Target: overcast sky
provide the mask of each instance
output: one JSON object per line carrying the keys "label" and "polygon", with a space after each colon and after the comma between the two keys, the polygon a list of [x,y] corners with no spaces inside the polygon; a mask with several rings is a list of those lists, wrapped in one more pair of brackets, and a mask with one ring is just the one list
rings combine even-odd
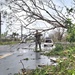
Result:
{"label": "overcast sky", "polygon": [[[62,5],[62,3],[68,7],[71,7],[72,6],[71,3],[72,3],[72,0],[54,0],[56,2],[57,5]],[[4,24],[2,25],[2,33],[4,33],[6,31],[6,23],[4,22]],[[0,3],[5,1],[4,0],[0,0]],[[41,26],[39,23],[38,28]],[[63,2],[61,3],[61,2]],[[1,7],[0,7],[1,8]],[[3,20],[3,19],[2,19]]]}

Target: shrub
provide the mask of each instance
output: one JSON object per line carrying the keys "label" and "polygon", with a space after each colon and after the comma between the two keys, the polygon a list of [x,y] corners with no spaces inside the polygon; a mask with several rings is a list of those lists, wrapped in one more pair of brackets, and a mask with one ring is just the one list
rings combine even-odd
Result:
{"label": "shrub", "polygon": [[24,58],[26,59],[22,59],[25,60],[30,60],[28,58]]}
{"label": "shrub", "polygon": [[63,48],[62,44],[56,44],[56,48],[55,46],[54,51],[59,51],[63,50]]}

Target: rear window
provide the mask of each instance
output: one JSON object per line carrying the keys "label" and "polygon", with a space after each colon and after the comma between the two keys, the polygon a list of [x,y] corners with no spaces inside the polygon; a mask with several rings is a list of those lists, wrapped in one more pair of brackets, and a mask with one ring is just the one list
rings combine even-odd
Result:
{"label": "rear window", "polygon": [[47,39],[45,42],[50,43],[52,43],[52,40]]}

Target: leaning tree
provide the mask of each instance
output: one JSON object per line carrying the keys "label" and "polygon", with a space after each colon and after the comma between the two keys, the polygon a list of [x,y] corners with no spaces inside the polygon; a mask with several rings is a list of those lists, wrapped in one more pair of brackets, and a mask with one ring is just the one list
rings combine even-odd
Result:
{"label": "leaning tree", "polygon": [[[43,26],[41,30],[42,31],[46,31],[57,28],[61,27],[63,28],[67,28],[68,23],[66,23],[68,18],[70,17],[68,16],[72,14],[69,13],[73,11],[70,11],[73,9],[69,8],[62,3],[61,0],[6,0],[7,4],[10,9],[11,11],[12,9],[12,14],[14,14],[14,18],[16,18],[16,22],[19,21],[25,29],[33,30],[37,29],[37,27],[35,28],[30,27],[34,24],[35,26],[37,23],[37,26],[40,22],[41,27],[42,25],[42,23],[48,26],[48,27],[44,29]],[[28,34],[30,35],[33,33]],[[61,3],[56,3],[59,2]]]}
{"label": "leaning tree", "polygon": [[20,19],[18,20],[22,20],[24,22],[25,26],[26,27],[31,24],[35,22],[36,21],[40,21],[40,20],[49,24],[50,24],[51,27],[51,24],[53,28],[60,27],[66,28],[64,22],[67,18],[65,12],[63,14],[64,8],[61,4],[61,6],[57,5],[56,4],[53,0],[9,0],[7,1],[10,8],[13,12],[15,15],[16,16]]}

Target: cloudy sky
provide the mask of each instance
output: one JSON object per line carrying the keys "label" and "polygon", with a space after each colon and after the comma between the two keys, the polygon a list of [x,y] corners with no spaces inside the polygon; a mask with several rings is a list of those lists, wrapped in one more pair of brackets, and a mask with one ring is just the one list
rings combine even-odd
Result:
{"label": "cloudy sky", "polygon": [[[72,5],[71,4],[72,4],[72,0],[54,0],[57,5],[62,5],[63,6],[63,4],[66,5],[67,7],[71,7]],[[6,23],[4,22],[2,26],[2,33],[4,33],[6,31]],[[38,28],[41,26],[40,23],[37,22],[36,24]],[[4,0],[0,0],[0,3],[5,1]],[[0,5],[0,9],[2,8]],[[38,23],[39,25],[37,25]],[[62,4],[62,3],[64,3]],[[2,19],[3,20],[3,18]],[[1,11],[1,10],[0,10]],[[43,24],[43,23],[42,23]],[[35,27],[35,26],[34,27]]]}

